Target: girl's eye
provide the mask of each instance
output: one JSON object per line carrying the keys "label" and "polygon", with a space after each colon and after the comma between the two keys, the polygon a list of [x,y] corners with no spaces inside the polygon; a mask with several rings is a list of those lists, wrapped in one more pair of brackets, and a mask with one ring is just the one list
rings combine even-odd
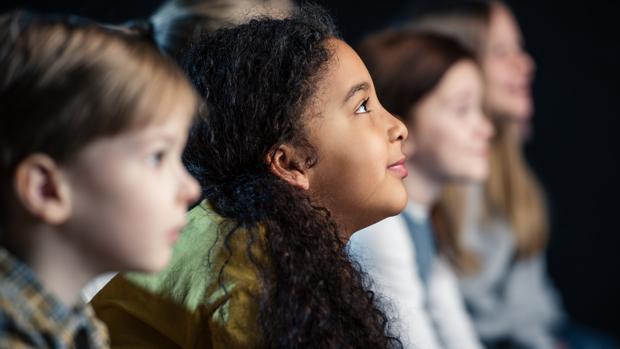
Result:
{"label": "girl's eye", "polygon": [[165,158],[166,152],[162,150],[155,152],[148,156],[147,161],[150,166],[155,167],[159,167]]}
{"label": "girl's eye", "polygon": [[355,114],[360,114],[367,113],[368,111],[367,104],[369,99],[368,98],[364,100],[357,109],[356,108]]}

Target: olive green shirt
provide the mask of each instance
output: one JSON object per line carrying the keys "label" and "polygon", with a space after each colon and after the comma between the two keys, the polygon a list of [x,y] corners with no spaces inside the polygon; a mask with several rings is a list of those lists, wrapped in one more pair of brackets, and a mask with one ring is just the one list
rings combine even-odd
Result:
{"label": "olive green shirt", "polygon": [[[92,301],[96,314],[109,328],[112,347],[117,349],[140,348],[161,349],[190,348],[212,348],[217,349],[256,348],[262,347],[260,329],[258,322],[258,271],[247,255],[247,247],[251,237],[245,229],[239,229],[225,242],[225,236],[235,224],[224,219],[212,211],[207,203],[203,202],[189,212],[187,225],[174,248],[172,260],[165,270],[156,275],[134,274],[122,274],[117,276],[96,295]],[[260,231],[258,241],[252,244],[251,251],[260,261],[264,262],[264,232]],[[227,266],[220,272],[225,262]]]}

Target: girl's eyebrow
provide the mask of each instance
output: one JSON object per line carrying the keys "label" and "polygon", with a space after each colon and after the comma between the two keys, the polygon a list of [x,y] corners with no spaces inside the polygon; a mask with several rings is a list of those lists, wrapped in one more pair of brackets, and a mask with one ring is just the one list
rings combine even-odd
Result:
{"label": "girl's eyebrow", "polygon": [[370,87],[370,83],[366,81],[360,83],[358,83],[351,87],[348,92],[343,102],[343,105],[347,103],[349,99],[353,97],[357,92],[361,91],[365,91],[369,89]]}

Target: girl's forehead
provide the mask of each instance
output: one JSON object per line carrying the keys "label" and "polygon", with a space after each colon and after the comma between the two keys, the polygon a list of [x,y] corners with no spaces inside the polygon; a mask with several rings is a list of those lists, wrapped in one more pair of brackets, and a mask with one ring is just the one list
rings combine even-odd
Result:
{"label": "girl's forehead", "polygon": [[331,51],[332,56],[327,70],[319,83],[318,93],[329,100],[336,99],[344,101],[349,91],[352,87],[363,83],[372,84],[369,72],[359,56],[350,46],[343,41],[338,39],[329,39],[327,44]]}
{"label": "girl's forehead", "polygon": [[347,43],[340,39],[336,38],[328,38],[325,42],[325,47],[329,50],[331,55],[329,63],[333,65],[333,63],[342,63],[343,60],[350,60],[355,58],[359,59],[357,54]]}

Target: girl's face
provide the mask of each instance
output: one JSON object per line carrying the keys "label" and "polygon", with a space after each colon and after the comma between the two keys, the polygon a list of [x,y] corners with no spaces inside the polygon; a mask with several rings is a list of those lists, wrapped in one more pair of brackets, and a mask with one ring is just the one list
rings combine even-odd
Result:
{"label": "girl's face", "polygon": [[493,116],[499,116],[515,122],[524,123],[533,114],[533,106],[531,94],[531,86],[534,70],[534,63],[532,59],[523,48],[522,37],[517,22],[507,8],[501,5],[494,5],[492,10],[488,33],[487,45],[482,54],[482,65],[486,87],[486,105]]}
{"label": "girl's face", "polygon": [[488,163],[487,152],[490,138],[492,134],[492,126],[481,110],[483,88],[481,75],[476,65],[472,61],[463,60],[453,65],[446,73],[436,88],[415,105],[411,112],[408,126],[415,135],[415,152],[407,158],[414,170],[418,170],[442,184],[457,181],[482,181],[488,176]]}
{"label": "girl's face", "polygon": [[151,272],[161,270],[170,259],[172,246],[185,222],[185,215],[188,205],[199,197],[199,185],[186,171],[180,160],[188,129],[191,110],[178,110],[163,121],[154,122],[148,126],[94,141],[63,169],[69,180],[72,202],[72,212],[66,224],[73,237],[91,259],[99,262],[93,267],[105,270],[130,270]]}
{"label": "girl's face", "polygon": [[309,170],[309,190],[312,196],[329,210],[348,237],[354,232],[389,216],[397,214],[404,208],[408,197],[402,180],[408,174],[404,164],[404,156],[401,149],[403,141],[407,138],[407,131],[404,125],[383,108],[377,98],[371,78],[365,66],[357,54],[346,43],[332,38],[326,43],[333,51],[332,61],[317,89],[317,97],[314,105],[316,109],[308,114],[307,130],[310,143],[315,147],[318,155],[318,163]]}

